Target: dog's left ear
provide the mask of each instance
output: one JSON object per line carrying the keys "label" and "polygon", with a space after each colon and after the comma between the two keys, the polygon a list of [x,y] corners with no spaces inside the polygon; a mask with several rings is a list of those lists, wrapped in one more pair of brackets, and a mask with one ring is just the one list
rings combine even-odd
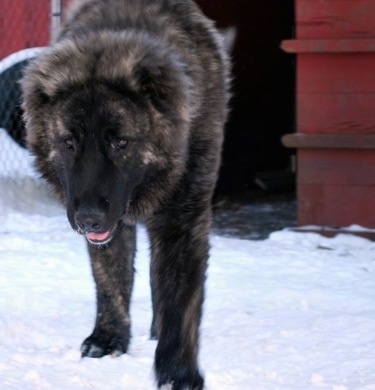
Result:
{"label": "dog's left ear", "polygon": [[237,29],[234,27],[227,27],[229,28],[224,28],[219,30],[219,31],[223,38],[224,47],[227,53],[227,54],[231,54],[233,50],[236,41],[237,33]]}
{"label": "dog's left ear", "polygon": [[153,103],[168,102],[174,95],[174,91],[176,91],[176,82],[171,74],[170,70],[165,66],[160,65],[156,66],[148,67],[141,68],[139,72],[138,77],[141,93],[147,95]]}
{"label": "dog's left ear", "polygon": [[180,119],[186,121],[190,116],[191,98],[192,93],[191,88],[192,83],[190,78],[186,73],[182,63],[178,59],[171,56],[169,52],[163,55],[159,52],[156,56],[153,52],[149,57],[144,57],[142,61],[134,71],[135,78],[137,83],[137,92],[141,94],[160,112],[167,112],[171,115],[175,115]]}

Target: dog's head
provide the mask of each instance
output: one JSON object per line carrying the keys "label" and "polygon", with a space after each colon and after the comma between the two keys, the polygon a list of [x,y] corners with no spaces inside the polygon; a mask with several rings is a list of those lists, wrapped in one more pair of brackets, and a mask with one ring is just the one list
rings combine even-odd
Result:
{"label": "dog's head", "polygon": [[46,51],[29,65],[22,82],[23,98],[28,145],[36,158],[36,166],[66,205],[68,217],[73,229],[85,235],[92,244],[104,245],[111,240],[118,224],[124,218],[135,219],[146,217],[156,209],[177,182],[185,167],[189,123],[192,113],[191,96],[189,79],[178,59],[173,56],[157,42],[146,40],[141,36],[125,35],[120,36],[110,33],[103,33],[100,40],[96,37],[88,37],[82,42],[65,41]]}

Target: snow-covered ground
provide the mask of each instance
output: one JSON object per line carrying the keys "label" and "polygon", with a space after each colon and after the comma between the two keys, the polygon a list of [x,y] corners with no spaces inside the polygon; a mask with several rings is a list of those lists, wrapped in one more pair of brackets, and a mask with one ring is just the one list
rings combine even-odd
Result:
{"label": "snow-covered ground", "polygon": [[[272,390],[296,390],[323,389],[342,390],[375,389],[375,243],[352,235],[343,235],[330,239],[311,233],[297,233],[285,230],[271,234],[266,241],[249,241],[213,236],[204,315],[201,330],[201,344],[200,363],[205,374],[207,390]],[[141,226],[138,231],[137,273],[132,305],[132,339],[129,353],[118,358],[81,359],[79,349],[81,342],[91,332],[95,314],[94,288],[84,241],[70,229],[62,209],[47,197],[47,191],[30,178],[30,171],[23,169],[27,189],[10,180],[0,180],[0,389],[44,389],[129,389],[133,390],[152,389],[154,384],[152,365],[156,343],[148,339],[151,313],[148,273],[149,259],[147,235]],[[21,149],[16,161],[29,161]],[[2,146],[9,141],[3,133]],[[3,161],[0,153],[0,173]]]}

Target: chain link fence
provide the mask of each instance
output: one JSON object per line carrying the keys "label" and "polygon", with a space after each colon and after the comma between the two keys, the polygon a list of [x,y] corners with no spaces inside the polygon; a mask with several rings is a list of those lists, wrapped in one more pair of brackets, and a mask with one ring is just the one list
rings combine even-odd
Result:
{"label": "chain link fence", "polygon": [[[9,206],[21,211],[30,210],[33,206],[34,198],[45,198],[48,191],[33,169],[32,159],[25,146],[25,130],[22,118],[22,112],[20,104],[21,94],[19,83],[24,66],[51,42],[59,27],[62,10],[70,0],[0,0],[0,214]],[[40,193],[36,196],[30,194],[36,191]]]}

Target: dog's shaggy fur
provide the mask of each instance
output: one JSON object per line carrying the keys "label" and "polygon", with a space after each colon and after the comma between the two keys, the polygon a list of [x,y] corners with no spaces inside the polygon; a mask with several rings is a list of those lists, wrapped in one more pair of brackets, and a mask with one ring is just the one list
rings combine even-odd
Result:
{"label": "dog's shaggy fur", "polygon": [[148,227],[151,244],[151,279],[153,310],[151,336],[159,340],[155,356],[155,368],[158,386],[168,385],[173,389],[203,389],[203,381],[197,362],[200,323],[209,246],[208,242],[211,214],[210,205],[219,166],[224,124],[227,113],[229,68],[222,38],[192,0],[79,0],[72,8],[57,41],[27,67],[22,83],[24,116],[26,124],[28,146],[36,158],[36,166],[66,206],[68,218],[74,230],[86,236],[97,290],[97,316],[93,333],[82,343],[82,356],[99,357],[108,354],[118,355],[127,351],[130,337],[129,303],[133,282],[133,264],[135,249],[135,222],[142,219]]}

